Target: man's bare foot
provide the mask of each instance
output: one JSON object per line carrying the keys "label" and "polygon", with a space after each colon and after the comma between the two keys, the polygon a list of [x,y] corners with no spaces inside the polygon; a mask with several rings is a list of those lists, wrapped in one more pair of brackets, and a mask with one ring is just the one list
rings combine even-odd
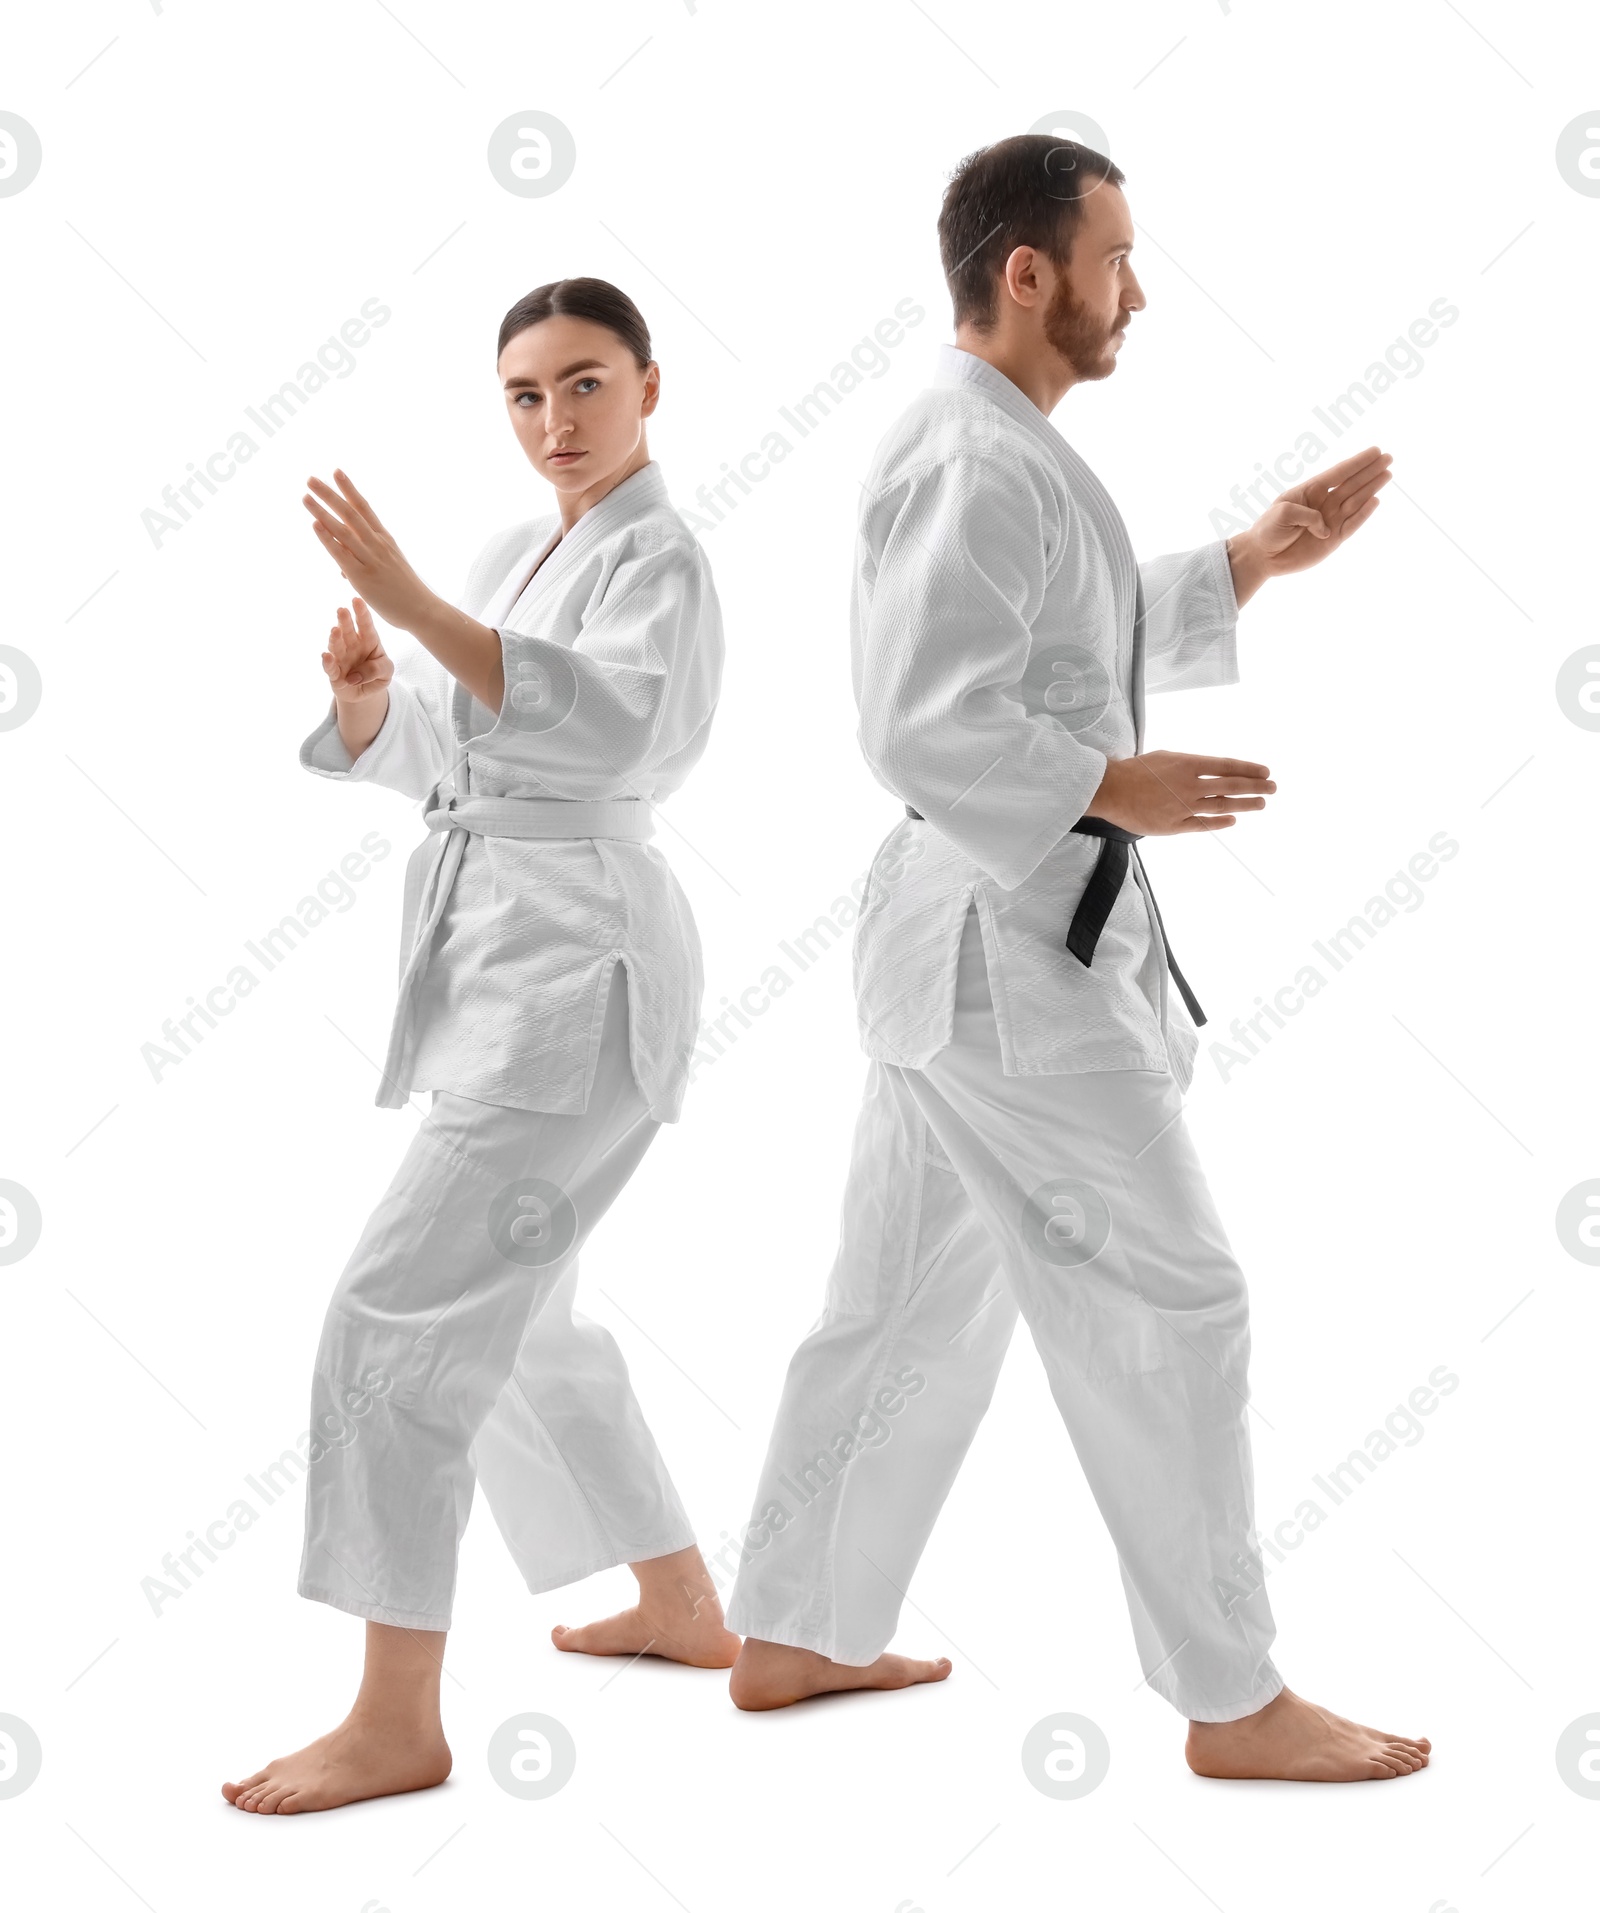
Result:
{"label": "man's bare foot", "polygon": [[865,1667],[839,1663],[812,1651],[750,1638],[745,1641],[730,1679],[730,1698],[742,1711],[763,1711],[782,1707],[820,1694],[863,1689],[893,1690],[946,1679],[952,1670],[947,1658],[925,1661],[887,1653]]}
{"label": "man's bare foot", "polygon": [[698,1548],[692,1547],[631,1565],[641,1590],[637,1606],[577,1629],[559,1625],[552,1629],[552,1642],[563,1651],[605,1656],[635,1656],[649,1654],[697,1667],[726,1669],[734,1664],[740,1649],[739,1638],[727,1630],[720,1601]]}
{"label": "man's bare foot", "polygon": [[335,1808],[359,1800],[431,1787],[442,1783],[451,1772],[452,1758],[441,1729],[421,1736],[409,1724],[403,1732],[394,1724],[365,1720],[354,1711],[341,1726],[293,1754],[274,1760],[258,1773],[238,1783],[223,1783],[222,1797],[245,1812],[290,1814]]}
{"label": "man's bare foot", "polygon": [[1427,1765],[1432,1743],[1365,1727],[1308,1702],[1285,1688],[1267,1706],[1248,1716],[1227,1723],[1190,1723],[1185,1753],[1188,1764],[1196,1774],[1218,1778],[1261,1778],[1335,1782],[1388,1779],[1413,1772]]}

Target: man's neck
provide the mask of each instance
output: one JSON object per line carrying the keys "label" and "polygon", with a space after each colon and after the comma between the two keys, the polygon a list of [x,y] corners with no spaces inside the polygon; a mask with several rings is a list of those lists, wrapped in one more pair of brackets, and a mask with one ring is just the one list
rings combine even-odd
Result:
{"label": "man's neck", "polygon": [[1047,417],[1078,380],[1075,372],[1059,353],[1035,338],[1010,336],[1001,327],[984,334],[967,325],[957,326],[954,342],[957,348],[984,360],[1017,386]]}

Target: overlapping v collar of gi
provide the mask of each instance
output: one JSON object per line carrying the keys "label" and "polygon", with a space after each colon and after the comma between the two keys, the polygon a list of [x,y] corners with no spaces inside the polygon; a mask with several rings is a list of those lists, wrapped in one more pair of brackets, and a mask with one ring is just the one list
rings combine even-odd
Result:
{"label": "overlapping v collar of gi", "polygon": [[[518,638],[527,635],[507,622],[532,582],[540,593],[600,535],[633,517],[641,517],[669,501],[664,477],[658,463],[653,459],[603,497],[563,536],[558,517],[548,536],[531,554],[526,549],[486,603],[477,621],[496,631],[506,630]],[[451,720],[459,745],[480,745],[502,727],[502,714],[478,702],[459,681],[451,688]],[[463,775],[456,794],[464,797],[469,789]]]}
{"label": "overlapping v collar of gi", "polygon": [[970,386],[978,389],[1037,436],[1058,457],[1066,442],[1047,416],[1021,389],[989,362],[953,344],[945,343],[940,346],[935,369],[935,384],[949,387]]}
{"label": "overlapping v collar of gi", "polygon": [[1098,528],[1103,551],[1110,565],[1122,629],[1131,637],[1136,616],[1137,566],[1125,523],[1105,484],[1050,419],[1006,376],[983,359],[954,345],[942,344],[936,364],[935,381],[938,386],[975,389],[1024,426],[1052,456],[1056,468],[1064,474],[1075,506]]}
{"label": "overlapping v collar of gi", "polygon": [[570,530],[561,536],[558,523],[551,536],[536,553],[523,555],[492,598],[481,621],[497,629],[507,618],[536,574],[541,589],[560,575],[593,541],[629,518],[643,515],[669,500],[660,464],[653,459],[607,493],[577,520]]}

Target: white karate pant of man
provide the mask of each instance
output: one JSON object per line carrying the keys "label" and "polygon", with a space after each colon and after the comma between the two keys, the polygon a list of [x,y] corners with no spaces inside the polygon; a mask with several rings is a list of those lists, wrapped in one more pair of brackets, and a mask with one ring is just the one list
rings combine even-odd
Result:
{"label": "white karate pant of man", "polygon": [[1252,1543],[1252,1475],[1246,1422],[1247,1295],[1185,1129],[1173,1075],[1157,1069],[1005,1076],[976,912],[969,911],[960,948],[952,1040],[920,1069],[871,1064],[845,1193],[841,1243],[820,1321],[792,1359],[728,1616],[734,1631],[860,1666],[874,1661],[893,1637],[904,1590],[989,1400],[1020,1308],[1031,1331],[1074,1446],[1118,1552],[1140,1660],[1152,1687],[1192,1721],[1229,1721],[1263,1708],[1283,1686],[1268,1654],[1274,1630]]}
{"label": "white karate pant of man", "polygon": [[[335,1289],[321,1339],[313,1377],[312,1428],[352,1425],[356,1433],[309,1466],[300,1593],[376,1622],[432,1631],[449,1628],[459,1543],[478,1479],[529,1588],[538,1593],[614,1565],[657,1557],[692,1545],[693,1531],[633,1395],[621,1353],[610,1334],[572,1310],[579,1249],[647,1151],[658,1129],[630,1071],[625,969],[613,968],[594,1082],[583,1114],[555,1115],[501,1107],[439,1092]],[[370,1406],[354,1420],[341,1411],[352,1394],[370,1398]]]}

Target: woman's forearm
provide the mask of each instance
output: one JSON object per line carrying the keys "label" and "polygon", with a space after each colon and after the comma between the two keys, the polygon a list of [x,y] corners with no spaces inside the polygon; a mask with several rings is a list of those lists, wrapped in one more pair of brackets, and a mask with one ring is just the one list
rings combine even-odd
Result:
{"label": "woman's forearm", "polygon": [[498,633],[431,594],[424,607],[407,622],[406,628],[478,701],[491,711],[500,711],[504,693],[504,674],[501,642]]}

